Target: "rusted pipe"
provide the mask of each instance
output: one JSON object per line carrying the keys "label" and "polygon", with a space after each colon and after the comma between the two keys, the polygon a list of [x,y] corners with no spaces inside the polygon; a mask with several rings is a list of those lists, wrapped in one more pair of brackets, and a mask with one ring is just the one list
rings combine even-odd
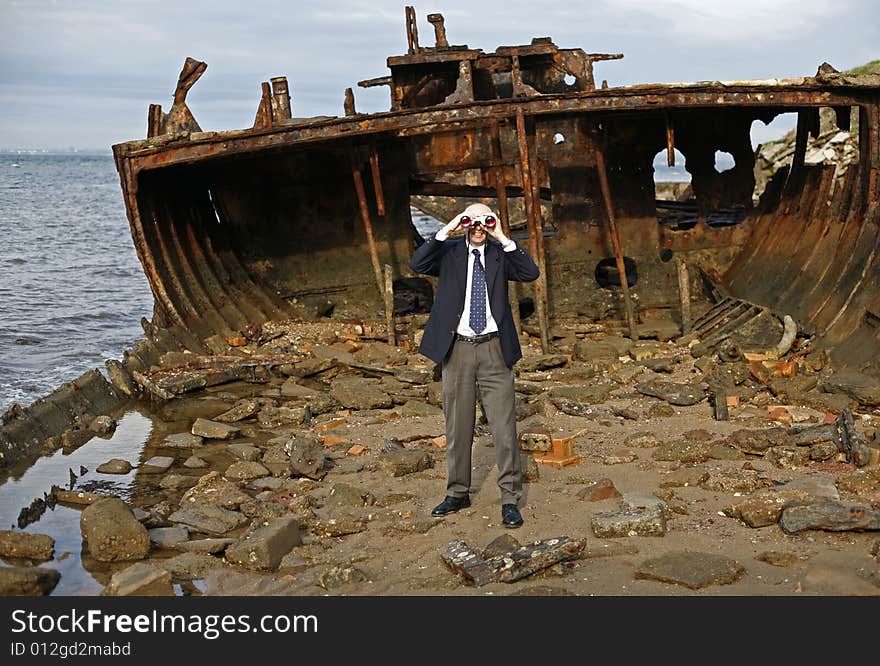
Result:
{"label": "rusted pipe", "polygon": [[349,154],[354,185],[359,205],[360,214],[366,235],[377,286],[380,296],[384,301],[384,279],[373,234],[372,226],[360,168],[356,163],[353,150]]}
{"label": "rusted pipe", "polygon": [[681,309],[681,317],[682,335],[688,334],[691,328],[692,316],[691,311],[689,281],[689,274],[687,264],[681,259],[677,259],[677,272]]}
{"label": "rusted pipe", "polygon": [[344,112],[345,116],[351,116],[356,115],[355,103],[354,96],[352,88],[346,88],[344,94]]}
{"label": "rusted pipe", "polygon": [[596,144],[595,152],[599,179],[609,224],[609,229],[617,267],[624,298],[624,302],[630,337],[634,341],[638,339],[633,308],[629,293],[628,282],[617,228],[613,202],[607,175],[602,138]]}
{"label": "rusted pipe", "polygon": [[666,131],[667,151],[667,163],[668,167],[675,167],[675,149],[674,128],[668,114],[664,114],[665,116]]}
{"label": "rusted pipe", "polygon": [[[509,211],[506,184],[504,180],[504,171],[502,165],[502,146],[500,136],[500,127],[496,120],[491,125],[492,148],[494,153],[493,159],[496,164],[492,169],[493,177],[496,193],[498,211],[503,233],[510,238]],[[518,336],[522,329],[519,307],[519,283],[515,281],[508,281],[508,296],[510,300],[514,326]]]}
{"label": "rusted pipe", "polygon": [[516,113],[517,139],[520,160],[521,174],[526,212],[530,250],[538,265],[541,274],[534,283],[536,309],[538,314],[542,350],[545,354],[550,352],[550,342],[547,318],[546,269],[544,258],[539,251],[538,238],[543,232],[540,216],[540,209],[536,210],[536,203],[534,195],[533,180],[523,110],[519,107]]}
{"label": "rusted pipe", "polygon": [[396,346],[396,334],[394,322],[393,289],[393,284],[392,269],[390,265],[384,264],[384,286],[383,290],[387,329],[388,329],[388,344],[391,346]]}
{"label": "rusted pipe", "polygon": [[385,217],[385,203],[380,171],[378,151],[374,142],[371,142],[369,158],[370,163],[375,196],[378,216]]}
{"label": "rusted pipe", "polygon": [[276,117],[287,119],[292,118],[292,111],[287,78],[283,76],[270,78],[273,92],[273,98],[275,103]]}
{"label": "rusted pipe", "polygon": [[449,46],[447,39],[444,22],[444,17],[439,13],[432,13],[427,16],[427,21],[434,26],[435,33],[436,47],[444,48]]}

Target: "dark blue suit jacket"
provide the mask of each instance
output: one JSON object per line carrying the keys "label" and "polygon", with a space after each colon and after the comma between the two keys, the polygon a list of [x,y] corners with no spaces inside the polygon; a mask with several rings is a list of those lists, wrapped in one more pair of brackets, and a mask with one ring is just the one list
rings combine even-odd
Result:
{"label": "dark blue suit jacket", "polygon": [[[457,327],[465,307],[468,256],[466,238],[439,241],[432,237],[415,251],[409,265],[415,272],[440,277],[432,309],[419,349],[422,354],[438,363],[443,363],[452,348]],[[489,302],[492,315],[498,326],[503,357],[508,367],[512,367],[522,356],[518,336],[515,330],[508,295],[508,280],[531,282],[539,277],[539,269],[529,255],[520,247],[510,252],[504,252],[500,244],[492,239],[487,239],[484,255]]]}

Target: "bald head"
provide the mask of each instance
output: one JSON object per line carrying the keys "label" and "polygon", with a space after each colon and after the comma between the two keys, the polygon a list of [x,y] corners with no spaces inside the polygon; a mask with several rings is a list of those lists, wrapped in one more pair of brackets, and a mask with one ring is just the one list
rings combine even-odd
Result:
{"label": "bald head", "polygon": [[487,205],[480,203],[472,204],[466,208],[463,214],[472,217],[482,216],[489,215],[494,215],[494,212]]}

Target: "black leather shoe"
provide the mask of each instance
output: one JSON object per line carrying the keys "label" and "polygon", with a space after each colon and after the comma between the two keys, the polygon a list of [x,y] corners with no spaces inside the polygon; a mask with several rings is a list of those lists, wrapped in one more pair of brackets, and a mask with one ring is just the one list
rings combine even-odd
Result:
{"label": "black leather shoe", "polygon": [[514,504],[504,504],[502,507],[502,520],[504,527],[511,528],[518,528],[524,523],[523,519],[516,505]]}
{"label": "black leather shoe", "polygon": [[432,510],[431,515],[436,517],[445,515],[456,512],[464,508],[468,508],[472,505],[468,496],[457,498],[458,497],[447,496],[442,503],[437,506]]}

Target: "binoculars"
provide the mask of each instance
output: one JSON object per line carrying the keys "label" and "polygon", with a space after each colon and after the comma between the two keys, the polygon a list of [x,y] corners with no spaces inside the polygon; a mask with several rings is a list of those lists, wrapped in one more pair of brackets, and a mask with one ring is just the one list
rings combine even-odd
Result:
{"label": "binoculars", "polygon": [[492,215],[487,215],[471,217],[470,216],[462,215],[459,221],[461,227],[466,229],[472,226],[481,225],[487,228],[491,229],[495,227],[497,222],[496,218]]}

